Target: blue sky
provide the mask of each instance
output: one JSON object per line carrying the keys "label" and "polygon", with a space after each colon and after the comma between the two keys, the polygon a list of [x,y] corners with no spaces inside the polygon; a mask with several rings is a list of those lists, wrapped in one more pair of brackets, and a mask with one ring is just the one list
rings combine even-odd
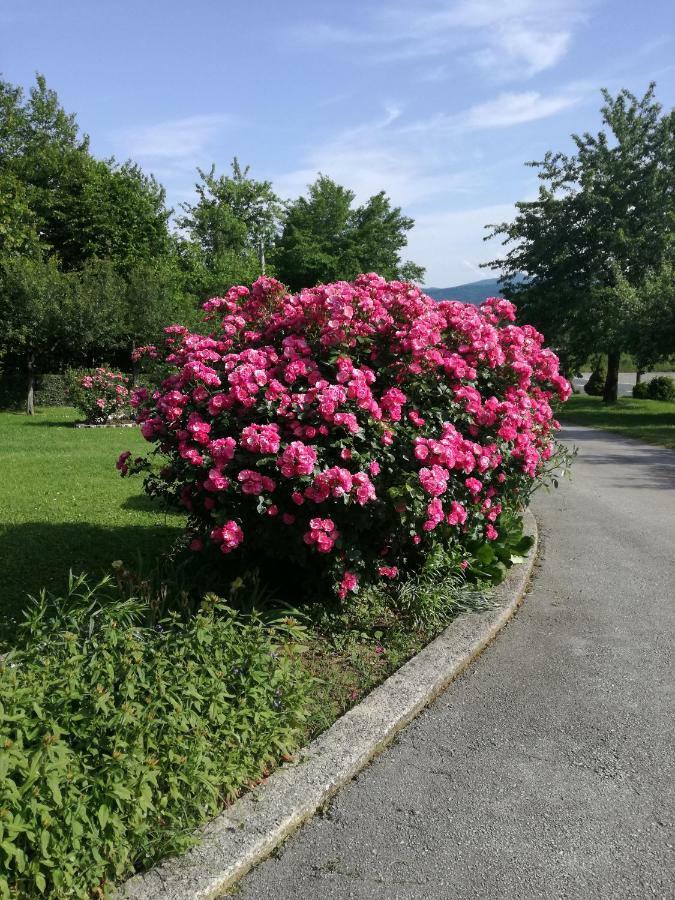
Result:
{"label": "blue sky", "polygon": [[90,137],[95,154],[132,157],[162,180],[172,206],[192,196],[196,166],[225,170],[234,154],[259,178],[269,178],[283,197],[296,197],[320,170],[355,190],[361,200],[383,188],[416,222],[406,255],[427,268],[427,286],[447,286],[490,275],[477,267],[499,249],[483,243],[483,225],[511,217],[514,201],[534,196],[537,176],[523,161],[540,158],[547,149],[569,149],[571,132],[597,129],[601,87],[642,92],[653,78],[665,107],[675,101],[675,4],[662,0],[392,0],[327,2],[303,0],[116,0],[112,3],[72,0],[0,0],[0,71],[7,80],[28,86],[40,70]]}

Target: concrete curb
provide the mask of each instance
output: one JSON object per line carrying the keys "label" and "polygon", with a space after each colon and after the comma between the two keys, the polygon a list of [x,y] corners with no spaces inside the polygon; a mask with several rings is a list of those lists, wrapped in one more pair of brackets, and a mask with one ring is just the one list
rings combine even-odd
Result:
{"label": "concrete curb", "polygon": [[469,612],[458,617],[438,637],[299,753],[298,762],[282,766],[253,791],[241,798],[200,831],[200,845],[178,857],[171,858],[122,884],[115,895],[118,900],[207,900],[221,896],[253,866],[269,854],[374,758],[417,714],[434,699],[487,647],[522,604],[537,554],[538,536],[535,518],[528,510],[525,515],[525,531],[534,537],[534,544],[524,564],[513,569],[493,594],[494,605],[485,612]]}

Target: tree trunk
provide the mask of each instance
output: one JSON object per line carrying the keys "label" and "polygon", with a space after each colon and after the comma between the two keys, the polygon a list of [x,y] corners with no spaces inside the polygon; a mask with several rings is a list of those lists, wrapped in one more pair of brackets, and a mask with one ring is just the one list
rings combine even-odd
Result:
{"label": "tree trunk", "polygon": [[611,350],[608,354],[608,360],[607,373],[603,396],[603,402],[608,403],[616,403],[618,395],[618,385],[621,350]]}
{"label": "tree trunk", "polygon": [[27,364],[27,392],[26,411],[27,415],[34,415],[34,356],[32,351],[28,353]]}
{"label": "tree trunk", "polygon": [[137,386],[138,374],[138,362],[134,358],[134,353],[136,349],[136,342],[134,338],[131,343],[131,387],[134,388]]}
{"label": "tree trunk", "polygon": [[637,368],[636,373],[636,385],[639,385],[641,382],[643,373],[641,369]]}

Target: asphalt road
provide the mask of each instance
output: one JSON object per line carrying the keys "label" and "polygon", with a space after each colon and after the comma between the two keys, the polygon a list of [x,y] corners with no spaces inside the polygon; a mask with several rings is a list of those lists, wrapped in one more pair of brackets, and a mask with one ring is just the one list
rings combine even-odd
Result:
{"label": "asphalt road", "polygon": [[535,506],[544,548],[526,604],[492,647],[319,815],[242,881],[236,894],[240,900],[347,900],[445,900],[449,898],[675,898],[673,725],[675,718],[673,659],[675,580],[675,453],[582,428],[570,427],[564,434],[580,448],[572,484],[536,498]]}
{"label": "asphalt road", "polygon": [[[636,382],[636,373],[623,372],[619,374],[618,391],[618,396],[631,396],[633,388]],[[590,376],[591,372],[586,372],[579,378],[573,378],[572,383],[575,389],[581,390],[588,380]],[[646,382],[657,376],[664,375],[672,378],[674,373],[667,373],[651,372],[643,374],[642,380]]]}

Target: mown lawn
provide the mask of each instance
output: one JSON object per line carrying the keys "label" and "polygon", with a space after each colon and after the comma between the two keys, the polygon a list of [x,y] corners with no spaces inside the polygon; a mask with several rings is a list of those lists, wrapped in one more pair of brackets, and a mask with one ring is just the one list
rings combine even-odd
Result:
{"label": "mown lawn", "polygon": [[573,395],[565,405],[560,415],[562,423],[583,425],[617,433],[634,439],[675,449],[675,402],[666,402],[650,400],[639,400],[628,397],[620,398],[615,405],[605,405],[600,398],[580,394]]}
{"label": "mown lawn", "polygon": [[59,591],[66,585],[69,570],[102,574],[116,558],[135,565],[139,556],[148,564],[170,545],[180,531],[181,518],[164,514],[143,494],[141,479],[121,479],[113,466],[122,449],[140,450],[147,445],[136,429],[75,429],[76,412],[67,408],[42,408],[31,418],[22,413],[0,412],[0,642],[12,637],[12,621],[25,605],[27,593],[36,593],[42,586]]}

